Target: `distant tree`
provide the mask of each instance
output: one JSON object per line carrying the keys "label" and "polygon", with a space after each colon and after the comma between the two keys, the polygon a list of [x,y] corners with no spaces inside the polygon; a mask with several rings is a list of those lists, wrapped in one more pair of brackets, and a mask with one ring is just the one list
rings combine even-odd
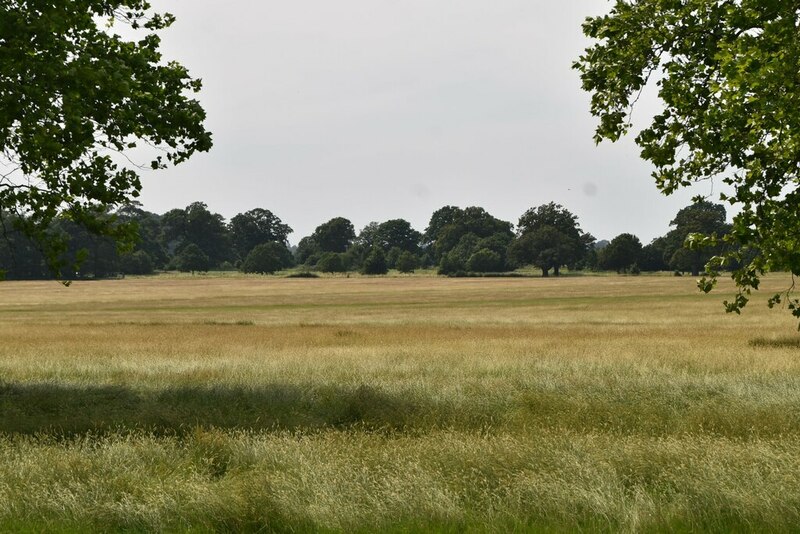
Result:
{"label": "distant tree", "polygon": [[500,272],[503,268],[503,259],[498,253],[486,248],[482,248],[471,255],[467,261],[466,266],[468,271],[484,273],[489,272]]}
{"label": "distant tree", "polygon": [[374,275],[379,275],[386,274],[388,271],[385,255],[382,248],[375,246],[371,251],[365,260],[361,270],[361,274]]}
{"label": "distant tree", "polygon": [[136,230],[137,235],[134,244],[133,251],[145,251],[152,262],[154,268],[164,268],[168,261],[168,256],[161,240],[161,216],[144,210],[139,202],[130,202],[118,209],[115,215],[124,223],[131,224]]}
{"label": "distant tree", "polygon": [[726,221],[726,211],[723,205],[713,203],[703,200],[699,200],[680,210],[670,224],[675,227],[665,237],[667,260],[672,269],[691,272],[693,276],[699,276],[700,272],[711,258],[723,251],[721,245],[705,247],[699,247],[689,250],[686,241],[693,234],[702,234],[719,238],[725,236],[730,230],[730,226]]}
{"label": "distant tree", "polygon": [[396,264],[399,256],[405,251],[399,247],[392,247],[386,255],[386,259],[387,267],[390,269],[396,268]]}
{"label": "distant tree", "polygon": [[376,244],[378,229],[381,223],[375,222],[370,222],[363,228],[356,239],[356,243],[365,247],[369,250]]}
{"label": "distant tree", "polygon": [[555,276],[559,276],[561,267],[569,262],[578,260],[576,251],[581,250],[582,244],[574,237],[560,231],[554,226],[544,225],[521,235],[510,245],[508,253],[509,259],[518,265],[526,265],[531,264],[542,270],[542,277],[547,277],[552,269]]}
{"label": "distant tree", "polygon": [[432,245],[438,239],[443,228],[447,226],[452,226],[458,224],[463,218],[465,212],[461,208],[454,206],[445,206],[433,212],[428,226],[425,231],[422,238],[423,244]]}
{"label": "distant tree", "polygon": [[465,231],[465,227],[460,224],[453,224],[442,227],[438,235],[431,248],[434,250],[434,259],[440,259],[446,255],[456,247],[465,235],[475,236],[476,242],[478,238],[475,234]]}
{"label": "distant tree", "polygon": [[402,251],[399,255],[395,263],[395,267],[399,272],[404,273],[413,273],[419,266],[419,261],[416,255],[408,251]]}
{"label": "distant tree", "polygon": [[351,222],[347,219],[341,217],[337,217],[317,227],[312,235],[313,240],[319,248],[319,252],[345,252],[355,239],[355,231]]}
{"label": "distant tree", "polygon": [[529,233],[546,226],[553,227],[565,234],[577,239],[581,236],[581,231],[577,221],[577,217],[564,207],[555,203],[551,202],[537,207],[528,209],[520,218],[517,226],[519,235]]}
{"label": "distant tree", "polygon": [[550,269],[558,276],[562,265],[574,266],[581,262],[595,239],[591,235],[583,232],[578,224],[576,216],[562,206],[551,202],[528,210],[521,216],[518,225],[518,241],[511,247],[515,261],[522,264],[531,263],[542,269],[543,276],[547,276]]}
{"label": "distant tree", "polygon": [[343,261],[348,270],[352,270],[359,271],[371,248],[359,242],[356,242],[348,248],[348,249],[343,255]]}
{"label": "distant tree", "polygon": [[641,260],[642,246],[638,237],[628,233],[623,233],[614,238],[609,245],[600,251],[599,256],[600,267],[604,269],[614,270],[620,273],[625,273]]}
{"label": "distant tree", "polygon": [[292,265],[292,258],[291,253],[284,244],[274,241],[259,244],[253,247],[242,263],[241,268],[242,272],[249,273],[270,274]]}
{"label": "distant tree", "polygon": [[664,258],[668,247],[667,239],[663,236],[655,239],[649,244],[643,247],[639,263],[639,265],[643,271],[662,271],[671,269],[668,263]]}
{"label": "distant tree", "polygon": [[228,228],[222,216],[209,211],[206,204],[201,202],[195,202],[183,209],[173,209],[162,216],[162,240],[167,250],[179,252],[190,244],[196,245],[209,259],[209,268],[217,266],[223,262],[232,258],[233,254]]}
{"label": "distant tree", "polygon": [[463,272],[466,272],[466,261],[457,251],[453,250],[453,251],[448,252],[442,256],[439,262],[437,272],[441,275],[451,275]]}
{"label": "distant tree", "polygon": [[[450,275],[462,272],[466,272],[468,268],[467,264],[472,255],[482,248],[481,244],[485,240],[470,232],[461,236],[457,244],[441,257],[438,270],[439,274],[443,274]],[[502,262],[506,263],[504,257]]]}
{"label": "distant tree", "polygon": [[422,234],[412,228],[410,223],[403,219],[393,219],[379,224],[374,233],[372,245],[377,245],[382,247],[385,252],[395,248],[412,252],[418,252]]}
{"label": "distant tree", "polygon": [[[65,240],[68,245],[60,261],[65,266],[59,276],[63,279],[69,279],[76,277],[100,279],[117,273],[119,259],[118,248],[114,240],[110,237],[96,234],[88,230],[84,226],[67,219],[57,218],[51,226],[53,232],[59,232],[69,237]],[[113,214],[108,213],[100,217],[114,218]]]}
{"label": "distant tree", "polygon": [[312,236],[307,236],[300,240],[294,252],[295,259],[298,264],[315,265],[321,250]]}
{"label": "distant tree", "polygon": [[323,272],[335,273],[346,272],[347,269],[343,257],[343,253],[325,252],[320,257],[316,264],[316,269]]}
{"label": "distant tree", "polygon": [[0,279],[6,278],[11,279],[41,279],[53,274],[47,267],[45,259],[36,242],[19,230],[14,230],[16,217],[0,209],[0,217],[5,223],[7,230],[0,238]]}
{"label": "distant tree", "polygon": [[142,275],[152,274],[154,271],[154,266],[150,257],[146,251],[142,250],[138,250],[131,253],[120,255],[119,262],[121,272],[125,274]]}
{"label": "distant tree", "polygon": [[232,218],[228,225],[232,243],[236,253],[242,258],[246,257],[253,248],[261,243],[276,242],[284,245],[288,244],[288,236],[293,230],[270,211],[265,209],[256,208],[246,212],[238,214]]}
{"label": "distant tree", "polygon": [[[433,261],[439,263],[440,271],[444,274],[451,274],[458,264],[462,265],[456,270],[462,270],[466,268],[466,262],[472,254],[484,246],[494,250],[500,254],[506,264],[506,250],[501,247],[497,247],[497,243],[513,239],[512,224],[494,217],[479,207],[470,207],[463,209],[447,205],[434,213],[422,239]],[[442,262],[445,256],[457,247],[461,248],[458,252]],[[489,239],[482,247],[478,247],[478,240]],[[471,235],[467,242],[461,242],[466,235]],[[467,249],[468,244],[473,248]]]}
{"label": "distant tree", "polygon": [[210,267],[210,260],[200,247],[193,243],[190,243],[182,249],[180,253],[174,258],[174,265],[177,270],[184,272],[191,272],[193,273],[197,271],[202,272],[208,271]]}
{"label": "distant tree", "polygon": [[[475,244],[475,250],[486,249],[490,250],[498,254],[503,259],[505,264],[508,249],[514,238],[514,234],[502,232],[504,233],[496,233],[488,237],[480,238]],[[503,268],[497,270],[506,270],[505,266]]]}

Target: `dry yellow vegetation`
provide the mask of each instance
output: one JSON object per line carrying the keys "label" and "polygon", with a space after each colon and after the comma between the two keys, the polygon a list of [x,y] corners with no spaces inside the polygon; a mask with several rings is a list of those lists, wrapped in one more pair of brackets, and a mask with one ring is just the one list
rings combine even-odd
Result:
{"label": "dry yellow vegetation", "polygon": [[707,297],[698,293],[692,279],[654,276],[485,279],[448,279],[432,277],[285,279],[269,277],[148,278],[76,283],[67,289],[53,282],[3,282],[0,293],[0,530],[97,530],[424,531],[576,529],[609,530],[792,529],[800,522],[800,343],[790,314],[763,306],[768,295],[791,284],[788,276],[772,275],[742,317],[725,316],[720,302],[730,285]]}

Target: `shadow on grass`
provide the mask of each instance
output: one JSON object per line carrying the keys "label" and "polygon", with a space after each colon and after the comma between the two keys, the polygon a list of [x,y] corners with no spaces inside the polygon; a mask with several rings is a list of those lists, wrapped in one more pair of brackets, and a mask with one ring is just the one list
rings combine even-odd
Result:
{"label": "shadow on grass", "polygon": [[276,430],[359,426],[389,429],[402,428],[418,420],[422,412],[436,412],[409,399],[386,394],[368,386],[348,388],[327,386],[302,388],[296,386],[276,384],[253,387],[176,387],[151,392],[135,390],[124,386],[86,386],[43,383],[0,383],[0,433],[73,435],[82,433],[142,429],[160,433],[185,433],[198,426],[227,429]]}
{"label": "shadow on grass", "polygon": [[[120,385],[97,386],[50,383],[0,383],[0,434],[46,435],[67,437],[81,434],[142,430],[161,435],[182,435],[203,428],[267,431],[312,431],[324,428],[355,428],[368,431],[424,431],[437,428],[483,430],[488,428],[547,429],[657,436],[700,434],[745,438],[800,435],[800,412],[794,409],[796,399],[792,394],[780,399],[744,398],[729,390],[701,384],[681,388],[668,384],[611,389],[589,384],[557,390],[530,388],[509,391],[504,395],[479,394],[471,398],[442,400],[412,391],[386,391],[366,385],[265,384],[257,386],[175,386],[164,389],[138,389]],[[760,385],[767,391],[774,389],[772,383]],[[776,382],[774,388],[786,388],[785,382]]]}
{"label": "shadow on grass", "polygon": [[783,337],[774,339],[770,339],[761,337],[755,338],[749,341],[749,344],[754,347],[765,348],[791,348],[800,349],[800,336],[794,336],[792,337]]}

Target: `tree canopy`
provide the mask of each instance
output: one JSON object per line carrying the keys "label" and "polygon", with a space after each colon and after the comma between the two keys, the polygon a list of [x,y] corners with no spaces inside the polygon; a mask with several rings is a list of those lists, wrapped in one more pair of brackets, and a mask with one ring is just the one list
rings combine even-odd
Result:
{"label": "tree canopy", "polygon": [[180,251],[190,244],[196,245],[209,259],[211,265],[215,265],[230,259],[232,255],[230,235],[222,215],[210,212],[206,204],[201,202],[195,202],[183,209],[173,209],[162,216],[162,237],[167,248]]}
{"label": "tree canopy", "polygon": [[[591,93],[591,111],[599,120],[594,140],[617,140],[631,129],[631,109],[650,81],[655,83],[663,108],[636,137],[643,158],[653,164],[656,184],[665,194],[703,180],[721,180],[733,193],[722,193],[719,198],[737,209],[732,229],[725,240],[730,246],[726,252],[709,260],[706,269],[709,276],[698,283],[706,293],[714,287],[719,268],[728,260],[738,264],[731,274],[739,289],[736,299],[725,303],[728,311],[738,312],[747,304],[751,290],[758,289],[761,274],[782,269],[800,275],[800,130],[796,127],[800,122],[800,34],[797,29],[800,17],[796,2],[769,0],[688,0],[667,2],[662,0],[617,0],[609,14],[587,19],[582,29],[595,42],[576,62],[585,89]],[[718,238],[695,235],[688,240],[693,247],[718,245]],[[800,317],[800,301],[793,298],[789,306],[795,316]],[[769,303],[781,302],[778,294]]]}
{"label": "tree canopy", "polygon": [[244,258],[258,245],[270,242],[276,242],[285,246],[288,242],[288,236],[293,230],[287,225],[282,223],[281,219],[268,210],[261,208],[257,208],[238,214],[231,219],[228,225],[230,231],[232,244],[239,257]]}
{"label": "tree canopy", "polygon": [[501,258],[499,271],[508,269],[506,250],[514,236],[511,223],[494,217],[481,207],[471,206],[463,209],[452,206],[445,206],[432,214],[428,227],[422,237],[422,242],[428,247],[434,261],[439,264],[439,273],[444,274],[452,274],[467,270],[467,263],[470,257],[482,248],[496,252]]}
{"label": "tree canopy", "polygon": [[242,263],[241,271],[247,273],[270,274],[292,265],[292,257],[290,252],[283,243],[275,241],[269,241],[254,246],[247,255]]}
{"label": "tree canopy", "polygon": [[[0,204],[3,208],[2,226],[10,225],[42,247],[47,264],[54,273],[63,268],[66,237],[52,230],[51,223],[58,217],[75,222],[94,233],[131,241],[135,231],[107,215],[112,208],[138,196],[141,186],[139,175],[141,166],[130,162],[128,154],[138,147],[155,147],[144,166],[157,169],[182,162],[196,152],[211,148],[211,137],[204,127],[205,111],[192,96],[202,85],[179,63],[164,60],[159,50],[160,38],[157,33],[174,22],[172,15],[154,13],[146,0],[89,0],[69,2],[7,0],[0,3],[0,164]],[[114,29],[122,24],[128,33],[138,34],[138,40],[123,39]]]}
{"label": "tree canopy", "polygon": [[355,231],[353,225],[348,219],[341,217],[336,217],[318,226],[315,230],[311,237],[318,248],[320,252],[345,252],[355,239]]}
{"label": "tree canopy", "polygon": [[637,266],[641,258],[643,248],[639,239],[635,236],[629,233],[624,233],[617,236],[605,247],[600,251],[598,261],[601,268],[606,269],[615,270],[619,273],[625,273]]}
{"label": "tree canopy", "polygon": [[518,237],[508,250],[512,260],[520,265],[533,264],[542,270],[543,276],[548,276],[551,268],[558,277],[562,265],[574,265],[584,257],[588,248],[595,240],[591,235],[583,232],[577,222],[577,217],[561,205],[552,202],[527,210],[520,218],[518,224]]}
{"label": "tree canopy", "polygon": [[723,205],[701,200],[680,210],[669,224],[675,228],[665,236],[666,254],[670,268],[680,271],[689,271],[695,276],[699,275],[700,271],[707,262],[716,255],[724,252],[721,244],[713,247],[694,247],[690,250],[684,246],[687,239],[694,234],[712,235],[719,237],[726,236],[730,231],[730,226],[726,221],[726,211]]}

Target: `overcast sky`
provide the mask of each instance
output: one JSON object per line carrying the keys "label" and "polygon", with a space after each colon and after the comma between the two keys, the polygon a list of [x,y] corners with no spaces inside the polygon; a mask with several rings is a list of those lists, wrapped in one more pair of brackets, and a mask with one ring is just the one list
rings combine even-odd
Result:
{"label": "overcast sky", "polygon": [[[208,113],[208,126],[214,136],[215,148],[176,168],[144,175],[142,201],[146,209],[160,213],[199,200],[227,218],[257,206],[269,209],[296,231],[289,239],[293,244],[323,222],[335,216],[349,217],[358,231],[371,221],[405,218],[422,232],[433,211],[445,205],[481,206],[495,216],[515,223],[527,208],[554,200],[577,214],[583,229],[604,240],[625,232],[636,233],[645,244],[668,230],[669,220],[703,188],[666,197],[656,190],[649,166],[641,161],[632,140],[596,147],[592,140],[594,121],[588,112],[588,97],[571,65],[588,43],[579,29],[584,17],[608,11],[608,0],[294,0],[290,1],[156,0],[154,6],[177,15],[177,23],[163,35],[165,57],[180,61],[205,82],[200,99]],[[645,99],[635,117],[646,119],[655,102]]]}

